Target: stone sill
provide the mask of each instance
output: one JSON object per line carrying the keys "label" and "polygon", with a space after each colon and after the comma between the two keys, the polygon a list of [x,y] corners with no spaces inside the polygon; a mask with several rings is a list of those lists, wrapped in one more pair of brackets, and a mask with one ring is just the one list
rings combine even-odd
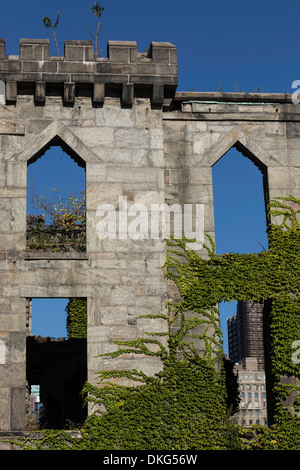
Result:
{"label": "stone sill", "polygon": [[174,99],[174,101],[182,103],[183,102],[210,102],[227,103],[229,102],[251,104],[251,103],[264,104],[270,103],[268,104],[292,103],[292,94],[284,93],[265,93],[228,92],[176,92]]}
{"label": "stone sill", "polygon": [[89,258],[89,254],[84,252],[69,252],[71,253],[65,252],[62,253],[58,252],[25,252],[24,255],[24,259],[27,260],[82,260],[88,260]]}

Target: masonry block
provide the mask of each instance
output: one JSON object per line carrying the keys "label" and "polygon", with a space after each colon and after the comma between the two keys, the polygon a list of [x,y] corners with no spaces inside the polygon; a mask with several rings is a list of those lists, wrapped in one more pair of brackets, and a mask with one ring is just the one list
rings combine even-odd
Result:
{"label": "masonry block", "polygon": [[[138,53],[135,41],[108,41],[108,57],[93,58],[93,41],[65,41],[64,57],[49,57],[49,40],[21,39],[19,57],[5,55],[5,40],[0,38],[0,79],[5,82],[6,106],[0,106],[0,271],[2,281],[0,303],[0,431],[24,430],[25,426],[26,355],[25,341],[30,332],[28,299],[35,297],[85,297],[88,301],[88,342],[87,375],[92,378],[101,367],[126,369],[130,365],[156,374],[160,365],[158,357],[101,359],[96,355],[114,350],[118,347],[112,340],[136,339],[147,331],[162,331],[162,321],[137,318],[142,315],[164,313],[167,298],[173,298],[173,291],[164,278],[162,270],[166,254],[166,240],[146,238],[141,240],[128,237],[122,227],[110,226],[104,239],[99,238],[99,222],[103,220],[102,208],[114,209],[118,222],[121,212],[119,201],[126,199],[131,223],[136,222],[135,203],[148,208],[153,204],[204,204],[204,231],[214,238],[214,212],[212,165],[238,142],[268,169],[269,195],[286,195],[292,190],[296,196],[300,186],[300,167],[297,149],[300,132],[298,107],[290,107],[287,96],[260,95],[260,99],[277,105],[267,106],[257,102],[258,97],[245,96],[185,92],[175,93],[177,82],[177,60],[176,47],[169,43],[152,42],[148,53]],[[47,149],[56,144],[61,145],[73,159],[86,169],[87,252],[26,251],[26,169],[28,164],[33,164]],[[280,123],[282,132],[276,132]]]}
{"label": "masonry block", "polygon": [[128,105],[132,105],[134,97],[134,84],[130,83],[124,83],[122,89],[122,103]]}
{"label": "masonry block", "polygon": [[137,43],[134,41],[108,41],[107,55],[111,63],[119,63],[123,64],[130,63],[135,63],[137,60]]}
{"label": "masonry block", "polygon": [[17,82],[15,81],[7,81],[6,84],[6,101],[9,102],[16,102],[17,100]]}
{"label": "masonry block", "polygon": [[5,58],[6,53],[5,52],[5,40],[4,38],[0,38],[0,60]]}
{"label": "masonry block", "polygon": [[152,100],[154,104],[162,104],[164,99],[164,85],[153,84]]}
{"label": "masonry block", "polygon": [[22,387],[15,387],[17,388],[12,388],[11,393],[11,431],[20,431],[25,429],[25,412],[26,408],[25,397],[25,389]]}
{"label": "masonry block", "polygon": [[75,61],[80,62],[93,61],[93,56],[94,52],[93,47],[93,41],[89,40],[65,40],[64,45],[64,61]]}
{"label": "masonry block", "polygon": [[93,102],[97,104],[101,104],[104,102],[105,96],[105,84],[103,83],[99,83],[95,82],[93,86]]}
{"label": "masonry block", "polygon": [[73,82],[68,82],[64,83],[64,102],[67,104],[74,104],[75,96],[75,83]]}
{"label": "masonry block", "polygon": [[17,73],[21,71],[21,62],[18,60],[12,59],[8,59],[10,60],[1,60],[0,63],[0,70],[2,77],[3,81],[10,77],[12,73]]}
{"label": "masonry block", "polygon": [[44,82],[36,82],[35,93],[35,102],[39,104],[43,104],[45,103],[46,91],[46,83]]}
{"label": "masonry block", "polygon": [[152,42],[150,46],[149,53],[149,57],[151,57],[155,63],[177,64],[177,50],[175,46],[170,43],[166,42]]}
{"label": "masonry block", "polygon": [[37,61],[47,60],[49,57],[49,39],[20,39],[20,59],[27,60],[39,60]]}

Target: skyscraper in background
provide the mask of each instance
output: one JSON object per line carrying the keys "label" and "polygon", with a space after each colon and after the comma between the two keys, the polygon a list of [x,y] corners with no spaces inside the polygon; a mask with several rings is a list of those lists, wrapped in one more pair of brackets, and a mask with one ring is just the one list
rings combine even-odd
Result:
{"label": "skyscraper in background", "polygon": [[264,302],[238,301],[236,314],[227,320],[228,332],[228,344],[229,358],[234,364],[234,371],[238,378],[238,383],[240,395],[240,408],[238,413],[233,417],[239,424],[246,427],[255,424],[267,425],[267,407],[266,390],[265,367],[263,328]]}
{"label": "skyscraper in background", "polygon": [[238,301],[236,315],[228,319],[227,323],[228,331],[228,345],[229,357],[233,362],[237,362],[247,357],[253,357],[257,358],[258,369],[264,370],[264,353],[263,330],[263,324],[264,302],[257,303],[248,301]]}

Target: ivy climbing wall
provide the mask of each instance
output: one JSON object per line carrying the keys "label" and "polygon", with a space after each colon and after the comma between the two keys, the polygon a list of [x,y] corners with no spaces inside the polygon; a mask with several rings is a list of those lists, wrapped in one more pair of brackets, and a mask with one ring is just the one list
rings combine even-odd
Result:
{"label": "ivy climbing wall", "polygon": [[[138,53],[136,42],[108,42],[108,56],[93,61],[91,41],[66,41],[63,58],[50,57],[48,40],[20,40],[20,56],[8,56],[5,51],[5,41],[0,39],[0,80],[5,83],[5,104],[0,104],[0,274],[1,278],[0,375],[0,432],[25,430],[26,360],[26,337],[30,334],[26,316],[27,299],[35,297],[87,298],[87,378],[92,383],[97,383],[97,371],[137,369],[152,376],[162,368],[159,357],[148,354],[129,354],[113,358],[103,355],[117,350],[119,342],[145,337],[147,333],[168,333],[165,322],[159,315],[166,311],[166,301],[178,298],[179,287],[172,278],[167,279],[163,268],[167,254],[166,240],[162,237],[125,238],[123,231],[110,232],[104,240],[99,236],[98,225],[104,204],[120,213],[120,200],[148,209],[154,204],[177,204],[182,208],[185,204],[201,206],[202,231],[214,241],[214,209],[212,185],[212,165],[234,146],[255,163],[263,173],[266,204],[278,197],[299,197],[300,171],[299,148],[300,130],[298,105],[293,104],[290,96],[279,94],[238,94],[177,92],[177,66],[176,47],[169,43],[152,43],[147,53]],[[86,169],[86,251],[68,253],[26,251],[26,166],[42,156],[51,145],[58,145]],[[248,294],[252,298],[270,292],[265,282],[269,278],[260,274],[265,283],[257,285],[256,291],[245,292],[245,286],[227,288],[215,297],[212,289],[209,300]],[[244,270],[266,271],[269,258],[265,255],[263,267],[259,266],[260,259],[244,258],[232,258],[234,266],[245,261]],[[274,243],[270,273],[274,269],[279,238]],[[210,260],[210,255],[204,247],[196,250],[201,259]],[[226,279],[239,278],[238,270],[227,271]],[[270,214],[270,222],[278,224],[284,216]],[[283,381],[287,380],[287,365],[280,373]],[[206,293],[212,280],[203,279]],[[205,352],[205,344],[200,343],[199,348]],[[295,382],[295,370],[289,372]],[[296,284],[295,272],[290,280]],[[291,319],[294,306],[290,305]]]}

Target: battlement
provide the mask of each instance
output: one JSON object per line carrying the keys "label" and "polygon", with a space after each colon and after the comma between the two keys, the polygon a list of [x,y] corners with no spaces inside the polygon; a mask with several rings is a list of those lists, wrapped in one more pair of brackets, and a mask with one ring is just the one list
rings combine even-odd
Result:
{"label": "battlement", "polygon": [[154,104],[162,104],[165,96],[174,95],[178,83],[177,69],[177,50],[175,46],[166,42],[152,42],[147,53],[138,53],[136,41],[108,41],[107,48],[107,57],[94,58],[93,42],[89,40],[64,40],[64,56],[50,56],[49,49],[50,44],[48,39],[20,39],[20,55],[6,55],[5,39],[0,39],[0,80],[6,83],[6,105],[16,102],[19,91],[22,87],[31,87],[35,97],[35,104],[44,105],[48,87],[60,87],[63,91],[64,104],[73,105],[78,88],[90,90],[93,103],[102,104],[108,89],[114,88],[120,91],[122,104],[131,105],[137,90],[146,89],[151,91],[151,99]]}

